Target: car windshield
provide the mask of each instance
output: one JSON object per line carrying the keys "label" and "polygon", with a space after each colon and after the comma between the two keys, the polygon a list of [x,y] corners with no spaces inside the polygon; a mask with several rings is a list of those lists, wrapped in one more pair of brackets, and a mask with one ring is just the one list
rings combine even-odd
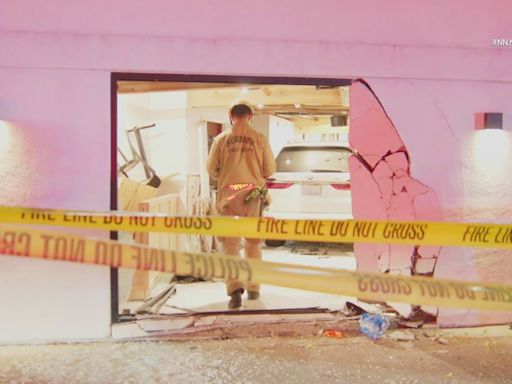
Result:
{"label": "car windshield", "polygon": [[322,146],[316,147],[298,146],[296,147],[285,147],[279,154],[276,159],[277,165],[277,172],[348,172],[348,158],[352,153],[350,149],[345,147]]}

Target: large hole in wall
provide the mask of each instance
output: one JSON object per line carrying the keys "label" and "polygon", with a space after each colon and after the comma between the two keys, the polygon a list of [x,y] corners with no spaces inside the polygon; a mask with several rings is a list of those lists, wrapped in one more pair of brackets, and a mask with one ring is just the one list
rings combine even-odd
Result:
{"label": "large hole in wall", "polygon": [[[209,78],[207,82],[191,81],[189,76],[185,82],[161,78],[157,81],[126,79],[115,79],[116,101],[116,156],[114,165],[116,193],[115,205],[121,210],[197,216],[215,214],[216,183],[208,177],[205,164],[213,137],[230,127],[228,111],[233,104],[243,101],[254,109],[253,128],[267,136],[278,163],[278,172],[269,179],[268,185],[273,202],[263,215],[277,218],[346,219],[352,217],[349,165],[351,150],[348,140],[349,90],[350,81],[340,80],[264,79]],[[188,311],[210,312],[228,310],[224,282],[164,274],[120,270],[116,273],[118,283],[114,310],[121,320],[128,320],[141,313],[182,314]],[[318,244],[287,242],[283,245],[268,240],[263,246],[263,260],[352,270],[356,267],[352,244]],[[260,301],[245,302],[242,311],[334,309],[340,311],[345,301],[338,296],[267,286],[263,286]],[[221,250],[220,244],[213,237],[164,234],[146,234],[118,233],[122,241],[146,244],[153,247],[193,252],[215,252]]]}
{"label": "large hole in wall", "polygon": [[[413,220],[439,220],[441,215],[435,192],[412,176],[410,170],[411,159],[394,125],[376,96],[364,81],[319,81],[315,84],[307,81],[287,80],[289,84],[279,83],[284,79],[245,79],[227,78],[203,81],[167,79],[163,76],[157,80],[142,75],[137,78],[115,76],[115,123],[113,172],[116,176],[113,209],[143,211],[176,215],[215,215],[215,184],[206,173],[205,164],[212,138],[229,127],[228,111],[230,106],[239,101],[250,104],[255,112],[253,126],[268,137],[276,158],[290,143],[299,148],[322,142],[324,147],[332,145],[348,147],[353,153],[335,151],[336,157],[313,151],[309,157],[333,162],[345,155],[346,167],[337,181],[323,181],[322,187],[296,184],[297,200],[290,199],[287,185],[295,183],[272,181],[285,188],[276,190],[272,212],[266,214],[274,217],[303,218]],[[138,313],[181,314],[187,311],[221,311],[227,309],[227,301],[222,282],[162,274],[119,270],[113,272],[113,318],[129,320]],[[440,253],[440,247],[375,244],[292,244],[274,247],[281,244],[268,244],[263,247],[263,260],[295,263],[333,268],[406,275],[432,276]],[[288,289],[263,287],[261,303],[243,309],[281,309],[322,307],[340,310],[346,298],[342,298]],[[213,237],[181,235],[120,233],[122,241],[146,244],[154,247],[194,252],[216,252],[220,246]],[[437,308],[422,308],[396,303],[389,303],[404,316],[436,316]],[[303,203],[302,197],[316,199],[325,192],[330,193],[322,203]],[[301,149],[281,158],[283,164],[301,157]],[[332,116],[348,116],[348,124],[334,125]],[[334,194],[345,189],[350,182],[349,201]],[[287,207],[277,209],[281,203],[291,202]],[[316,165],[316,176],[321,167]]]}

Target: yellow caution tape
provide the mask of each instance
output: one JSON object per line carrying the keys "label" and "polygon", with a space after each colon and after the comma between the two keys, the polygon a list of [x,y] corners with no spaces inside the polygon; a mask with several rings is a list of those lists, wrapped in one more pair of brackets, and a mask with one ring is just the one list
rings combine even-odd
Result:
{"label": "yellow caution tape", "polygon": [[179,217],[150,214],[87,212],[56,210],[41,210],[0,206],[0,222],[9,223],[48,225],[67,227],[101,229],[117,231],[142,232],[166,232],[267,239],[328,242],[355,242],[401,244],[452,246],[473,246],[493,248],[512,248],[512,225],[507,224],[454,223],[440,222],[370,221],[348,220],[344,221],[326,220],[290,220],[265,218],[228,217],[216,216],[194,217],[189,216]]}
{"label": "yellow caution tape", "polygon": [[130,268],[168,272],[205,278],[232,279],[355,297],[370,300],[401,302],[419,305],[423,304],[450,307],[470,308],[488,310],[512,310],[512,286],[506,285],[474,283],[417,277],[408,277],[384,274],[362,273],[268,262],[218,254],[187,253],[164,250],[106,240],[96,239],[61,233],[0,225],[0,254],[22,257],[67,261],[100,265],[118,268]]}

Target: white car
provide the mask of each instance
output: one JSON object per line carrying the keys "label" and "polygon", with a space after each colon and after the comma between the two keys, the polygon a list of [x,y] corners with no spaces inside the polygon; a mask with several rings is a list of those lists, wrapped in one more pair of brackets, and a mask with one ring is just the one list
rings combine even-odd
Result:
{"label": "white car", "polygon": [[[267,181],[267,186],[272,201],[269,207],[263,212],[265,217],[292,219],[330,219],[339,220],[352,218],[352,213],[350,177],[348,166],[348,157],[353,153],[346,143],[334,142],[302,142],[289,144],[282,148],[276,159],[277,167],[276,171]],[[267,240],[266,245],[275,246],[283,245],[286,241],[276,240]]]}

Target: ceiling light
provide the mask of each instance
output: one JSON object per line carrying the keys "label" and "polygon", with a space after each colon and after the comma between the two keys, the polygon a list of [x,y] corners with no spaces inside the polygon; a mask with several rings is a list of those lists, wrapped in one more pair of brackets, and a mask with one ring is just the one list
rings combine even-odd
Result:
{"label": "ceiling light", "polygon": [[240,91],[242,95],[243,93],[244,95],[248,94],[249,90],[247,87],[242,87]]}

